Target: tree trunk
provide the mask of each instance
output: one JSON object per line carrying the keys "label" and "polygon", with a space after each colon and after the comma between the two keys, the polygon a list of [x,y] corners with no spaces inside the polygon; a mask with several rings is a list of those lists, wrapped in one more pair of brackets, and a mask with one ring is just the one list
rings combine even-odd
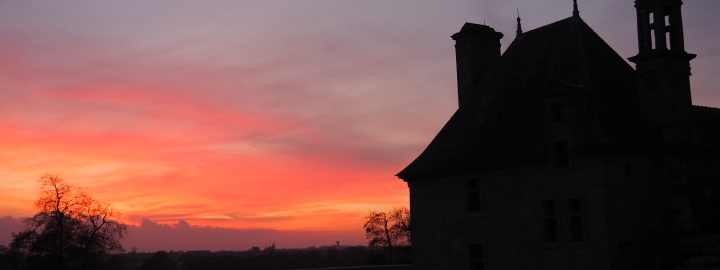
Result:
{"label": "tree trunk", "polygon": [[385,216],[384,225],[384,229],[388,245],[389,251],[389,256],[390,264],[394,264],[393,255],[393,248],[392,239],[390,235],[390,231],[388,227],[388,221],[387,216]]}

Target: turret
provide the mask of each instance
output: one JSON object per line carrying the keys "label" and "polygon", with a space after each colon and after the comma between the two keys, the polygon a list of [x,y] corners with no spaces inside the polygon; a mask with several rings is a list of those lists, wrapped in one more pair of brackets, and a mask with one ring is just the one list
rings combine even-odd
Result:
{"label": "turret", "polygon": [[635,63],[639,78],[639,91],[638,95],[639,107],[643,115],[651,124],[660,129],[666,142],[683,142],[689,140],[690,118],[692,104],[689,78],[690,74],[690,60],[696,56],[685,52],[681,10],[682,0],[636,0],[638,38],[639,54],[628,59]]}
{"label": "turret", "polygon": [[483,25],[469,23],[465,23],[460,32],[456,33],[452,37],[456,42],[455,48],[456,52],[456,57],[459,105],[462,105],[478,83],[490,69],[500,58],[500,40],[503,36],[501,32],[496,32],[493,28]]}

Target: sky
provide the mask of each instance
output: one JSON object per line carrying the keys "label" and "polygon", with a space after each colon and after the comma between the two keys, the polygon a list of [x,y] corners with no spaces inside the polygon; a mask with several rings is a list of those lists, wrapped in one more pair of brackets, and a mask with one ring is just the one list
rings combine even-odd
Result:
{"label": "sky", "polygon": [[[131,230],[124,245],[148,251],[163,249],[245,249],[265,243],[287,248],[341,244],[365,244],[361,218],[370,211],[388,211],[394,206],[409,206],[408,185],[394,176],[421,152],[457,108],[454,43],[450,37],[466,22],[484,23],[505,34],[502,51],[514,40],[518,8],[526,31],[572,16],[571,0],[392,0],[293,0],[247,1],[132,0],[122,1],[96,0],[76,1],[32,0],[0,2],[0,205],[0,245],[5,245],[19,218],[32,216],[38,178],[47,173],[55,174],[118,209]],[[693,104],[720,108],[720,22],[717,15],[720,0],[687,0],[683,6],[686,50],[699,56],[692,63]],[[580,17],[624,58],[637,54],[634,2],[626,0],[579,1]],[[213,237],[178,239],[182,230]],[[153,236],[165,238],[165,245],[159,245]]]}

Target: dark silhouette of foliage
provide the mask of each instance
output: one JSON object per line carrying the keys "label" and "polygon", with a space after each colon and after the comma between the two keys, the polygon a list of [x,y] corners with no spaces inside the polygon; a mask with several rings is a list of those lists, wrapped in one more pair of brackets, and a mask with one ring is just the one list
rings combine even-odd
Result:
{"label": "dark silhouette of foliage", "polygon": [[169,257],[168,253],[164,251],[158,251],[151,257],[143,262],[142,270],[177,270],[177,263]]}
{"label": "dark silhouette of foliage", "polygon": [[377,212],[373,211],[368,214],[365,218],[367,220],[363,227],[366,233],[366,238],[369,239],[369,246],[387,246],[392,248],[393,244],[392,239],[390,235],[390,230],[391,226],[390,221],[386,213],[382,212]]}
{"label": "dark silhouette of foliage", "polygon": [[336,248],[334,247],[330,247],[327,251],[327,253],[325,257],[326,264],[330,266],[338,266],[340,263],[340,254]]}
{"label": "dark silhouette of foliage", "polygon": [[[116,270],[170,269],[181,270],[204,270],[208,269],[219,270],[269,270],[292,269],[316,269],[321,268],[365,266],[373,264],[389,264],[388,259],[381,248],[369,249],[363,246],[344,247],[340,246],[325,246],[317,248],[313,247],[306,249],[275,249],[271,251],[225,251],[215,252],[193,251],[142,253],[136,252],[109,254],[100,257],[99,262],[93,265],[93,269]],[[26,255],[15,253],[11,249],[0,246],[0,270],[43,270],[56,268],[52,257],[36,255]],[[65,264],[65,269],[70,269],[74,267],[72,262]]]}
{"label": "dark silhouette of foliage", "polygon": [[[257,252],[249,251],[242,252],[230,251],[225,251],[209,253],[183,252],[158,252],[150,255],[145,253],[131,254],[132,253],[113,255],[114,256],[124,256],[128,262],[132,256],[144,256],[141,269],[166,269],[189,270],[203,270],[207,269],[220,270],[269,270],[292,269],[315,269],[333,267],[365,266],[378,258],[387,264],[387,259],[383,254],[379,254],[380,250],[370,250],[365,247],[359,246],[357,247],[329,247],[302,249],[277,249]],[[125,262],[127,269],[135,269],[129,264]],[[123,260],[113,259],[121,264]],[[109,260],[106,265],[110,264]]]}
{"label": "dark silhouette of foliage", "polygon": [[397,246],[411,246],[410,223],[410,210],[405,207],[395,207],[389,214],[389,218],[393,223],[390,229],[391,238],[393,238]]}
{"label": "dark silhouette of foliage", "polygon": [[366,265],[368,261],[368,257],[372,254],[366,247],[360,246],[354,247],[348,247],[340,251],[340,260],[341,262],[340,266],[353,266]]}
{"label": "dark silhouette of foliage", "polygon": [[19,263],[20,255],[9,248],[5,246],[1,245],[0,246],[0,270],[8,270],[19,269]]}
{"label": "dark silhouette of foliage", "polygon": [[367,260],[367,264],[372,265],[386,265],[391,264],[391,262],[385,254],[375,253],[371,253],[370,255],[369,253]]}
{"label": "dark silhouette of foliage", "polygon": [[28,267],[37,266],[43,269],[89,269],[98,267],[100,256],[104,254],[123,251],[120,241],[126,233],[127,226],[117,221],[120,214],[108,204],[101,203],[78,188],[67,183],[57,176],[48,174],[40,178],[39,197],[35,202],[35,208],[40,212],[24,221],[26,229],[20,232],[13,233],[13,239],[10,246],[13,251],[20,252],[26,252],[30,255],[27,260]]}
{"label": "dark silhouette of foliage", "polygon": [[110,270],[122,270],[129,269],[125,256],[114,254],[106,261],[103,268],[101,269]]}
{"label": "dark silhouette of foliage", "polygon": [[[394,247],[407,247],[411,245],[410,230],[410,211],[405,207],[394,207],[389,213],[372,211],[365,217],[366,221],[363,227],[367,238],[371,247],[386,247],[388,251],[390,263],[394,263],[393,254],[398,251]],[[374,263],[378,263],[382,260],[373,259]]]}

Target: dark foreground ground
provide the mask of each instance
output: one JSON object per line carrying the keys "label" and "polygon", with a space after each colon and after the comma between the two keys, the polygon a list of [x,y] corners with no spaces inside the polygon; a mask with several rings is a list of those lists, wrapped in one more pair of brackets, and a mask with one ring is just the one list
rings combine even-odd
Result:
{"label": "dark foreground ground", "polygon": [[366,266],[346,267],[326,268],[304,269],[302,270],[407,270],[411,269],[411,265],[391,265],[389,266]]}

